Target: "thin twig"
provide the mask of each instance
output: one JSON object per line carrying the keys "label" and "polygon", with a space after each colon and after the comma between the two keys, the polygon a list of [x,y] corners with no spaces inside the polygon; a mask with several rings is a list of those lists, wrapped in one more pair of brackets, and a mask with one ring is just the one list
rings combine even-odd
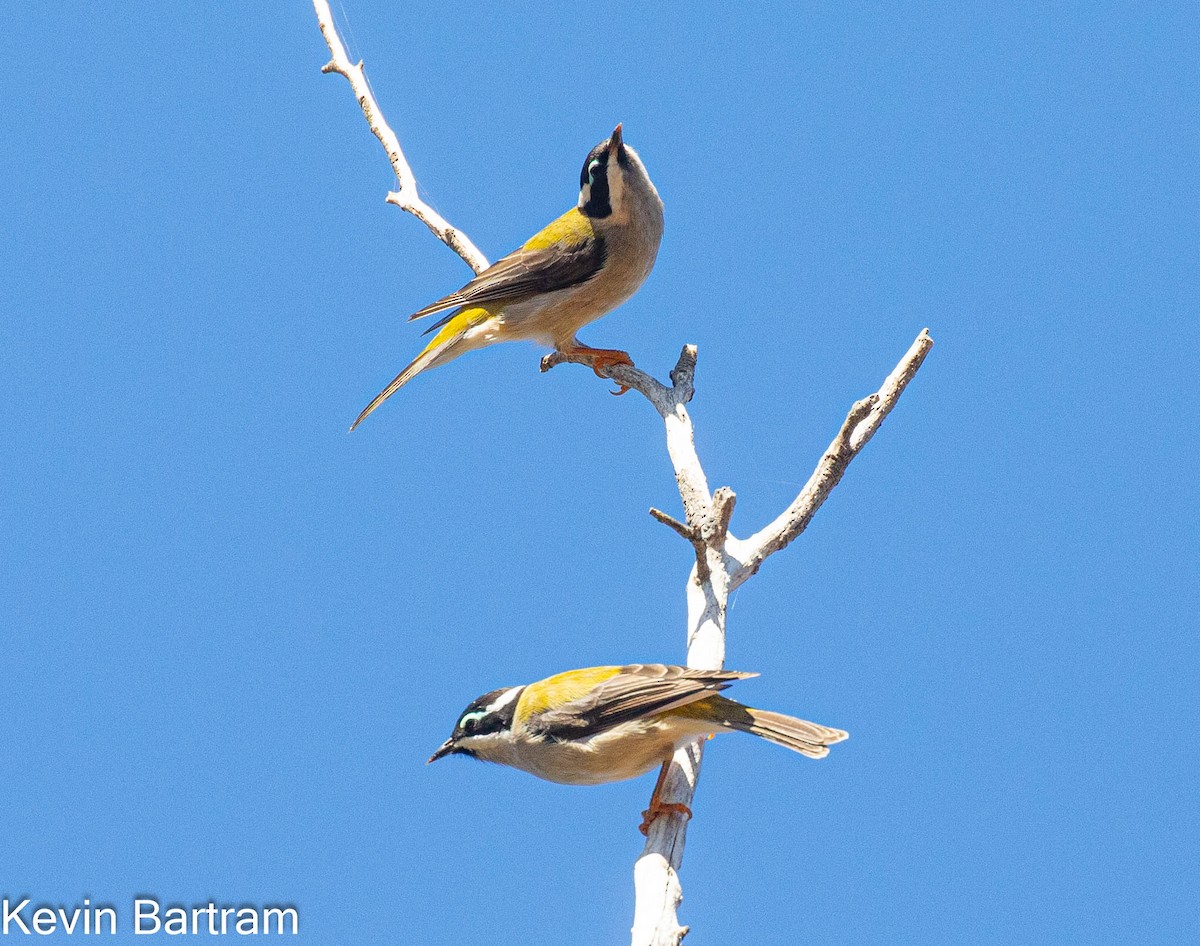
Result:
{"label": "thin twig", "polygon": [[[672,389],[665,386],[652,376],[632,365],[618,364],[599,368],[602,375],[627,388],[637,391],[647,398],[661,415],[670,410],[672,403]],[[540,370],[544,373],[559,365],[570,363],[593,367],[591,356],[568,353],[556,350],[541,358]]]}
{"label": "thin twig", "polygon": [[651,517],[670,528],[690,543],[701,541],[695,530],[666,513],[652,506],[648,511]]}
{"label": "thin twig", "polygon": [[805,486],[787,509],[768,526],[746,539],[731,545],[730,552],[743,563],[731,577],[731,588],[736,588],[757,571],[768,556],[784,548],[804,531],[814,515],[840,480],[850,462],[870,440],[894,406],[932,347],[933,341],[925,328],[876,394],[856,403]]}
{"label": "thin twig", "polygon": [[707,560],[707,552],[708,546],[701,530],[681,522],[668,514],[652,506],[649,511],[650,515],[658,521],[669,527],[692,545],[696,555],[697,564],[693,580],[699,583],[703,583],[709,580],[710,571]]}
{"label": "thin twig", "polygon": [[336,28],[327,0],[313,0],[321,31],[333,57],[321,70],[326,73],[338,73],[349,81],[370,129],[384,147],[398,182],[398,189],[388,193],[386,200],[417,217],[444,243],[453,250],[478,274],[488,267],[488,260],[464,233],[451,225],[419,197],[415,178],[396,136],[384,118],[366,79],[362,61],[352,64]]}

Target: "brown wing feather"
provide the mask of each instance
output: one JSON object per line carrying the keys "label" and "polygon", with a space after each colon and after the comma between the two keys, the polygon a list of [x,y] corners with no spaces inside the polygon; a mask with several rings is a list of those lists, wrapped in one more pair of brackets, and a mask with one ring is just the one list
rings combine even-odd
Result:
{"label": "brown wing feather", "polygon": [[551,738],[566,739],[585,738],[631,720],[676,708],[705,698],[728,687],[733,681],[757,675],[743,672],[702,670],[660,664],[648,665],[626,665],[590,689],[578,699],[532,715],[526,724],[530,729]]}
{"label": "brown wing feather", "polygon": [[543,248],[523,247],[498,261],[459,290],[419,310],[409,317],[413,320],[451,308],[501,301],[512,302],[541,293],[567,288],[585,281],[598,273],[604,264],[606,253],[603,239],[598,233],[577,243],[564,242]]}

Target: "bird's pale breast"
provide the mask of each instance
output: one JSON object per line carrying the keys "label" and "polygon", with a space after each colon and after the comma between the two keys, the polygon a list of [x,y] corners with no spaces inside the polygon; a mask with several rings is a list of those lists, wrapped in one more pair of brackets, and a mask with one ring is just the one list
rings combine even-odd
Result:
{"label": "bird's pale breast", "polygon": [[681,716],[661,716],[618,726],[584,740],[530,744],[514,747],[514,754],[508,763],[546,780],[569,784],[587,785],[626,780],[637,777],[659,767],[679,745],[711,730],[711,724]]}
{"label": "bird's pale breast", "polygon": [[506,338],[532,340],[561,349],[569,347],[580,329],[620,305],[634,294],[646,279],[654,264],[662,234],[662,218],[660,212],[655,218],[634,220],[618,225],[597,228],[605,242],[607,254],[606,264],[600,273],[583,283],[507,306],[500,317]]}

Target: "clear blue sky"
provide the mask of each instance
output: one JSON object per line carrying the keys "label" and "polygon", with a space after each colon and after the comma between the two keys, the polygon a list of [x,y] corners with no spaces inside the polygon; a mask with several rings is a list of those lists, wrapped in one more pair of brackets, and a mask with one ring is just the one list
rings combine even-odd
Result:
{"label": "clear blue sky", "polygon": [[[805,535],[738,593],[730,615],[728,665],[763,673],[735,695],[849,730],[853,738],[820,764],[739,736],[711,744],[689,835],[681,917],[699,944],[1196,943],[1198,750],[1197,309],[1200,19],[1193,4],[815,5],[417,5],[345,0],[337,14],[431,201],[494,260],[573,204],[583,156],[621,120],[667,204],[667,232],[655,272],[632,302],[583,333],[663,377],[685,341],[701,349],[693,416],[711,481],[737,490],[736,534],[758,529],[796,493],[854,399],[872,391],[926,324],[938,343],[913,386]],[[392,176],[343,79],[318,72],[327,57],[309,5],[25,3],[8,12],[1,176],[0,684],[0,894],[66,904],[153,894],[168,902],[295,902],[305,944],[622,943],[632,918],[632,872],[650,780],[584,790],[462,760],[423,765],[469,699],[488,689],[594,663],[682,659],[687,548],[645,510],[679,507],[656,416],[636,394],[617,400],[582,367],[539,375],[534,347],[494,347],[419,378],[349,436],[348,423],[422,343],[405,315],[466,281],[467,268],[411,218],[383,203]]]}

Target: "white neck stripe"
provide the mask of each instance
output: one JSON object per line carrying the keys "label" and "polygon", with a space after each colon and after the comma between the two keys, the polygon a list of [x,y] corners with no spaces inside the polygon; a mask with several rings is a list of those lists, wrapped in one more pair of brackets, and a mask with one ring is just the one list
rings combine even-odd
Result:
{"label": "white neck stripe", "polygon": [[512,687],[500,696],[486,708],[486,712],[490,714],[494,713],[515,700],[519,695],[521,687]]}

